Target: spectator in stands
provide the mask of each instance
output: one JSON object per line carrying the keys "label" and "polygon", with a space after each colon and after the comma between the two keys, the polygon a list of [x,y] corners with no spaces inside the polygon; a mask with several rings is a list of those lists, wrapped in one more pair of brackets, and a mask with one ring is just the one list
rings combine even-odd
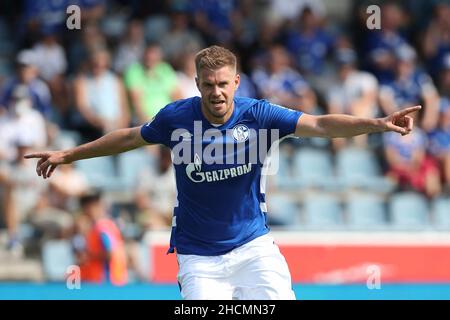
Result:
{"label": "spectator in stands", "polygon": [[211,0],[207,1],[199,0],[195,0],[190,2],[190,6],[194,19],[194,24],[197,30],[201,33],[202,37],[206,40],[206,44],[217,43],[224,45],[231,43],[233,17],[237,8],[237,1],[233,1]]}
{"label": "spectator in stands", "polygon": [[50,84],[56,81],[61,81],[60,76],[65,73],[67,66],[67,62],[64,48],[58,42],[55,30],[48,28],[49,29],[41,28],[41,40],[34,45],[32,49],[34,53],[36,61],[36,67],[38,68],[40,77],[48,83]]}
{"label": "spectator in stands", "polygon": [[179,98],[179,93],[177,89],[177,81],[176,74],[172,67],[163,60],[162,52],[160,46],[155,43],[151,43],[146,47],[142,63],[136,63],[131,65],[126,71],[124,75],[124,79],[126,87],[129,91],[133,108],[135,113],[137,123],[143,123],[155,116],[158,111],[170,102]]}
{"label": "spectator in stands", "polygon": [[[54,174],[54,179],[48,183],[49,190],[47,199],[48,203],[51,207],[70,212],[74,212],[79,209],[79,203],[78,199],[89,191],[90,186],[86,176],[74,165],[68,165],[67,167]],[[76,145],[76,140],[72,137],[59,133],[57,140],[53,141],[52,147],[59,149],[65,149],[73,147]]]}
{"label": "spectator in stands", "polygon": [[264,13],[264,7],[252,0],[244,0],[237,2],[237,6],[238,6],[234,12],[232,19],[232,39],[230,48],[234,48],[234,51],[239,52],[239,59],[246,64],[250,53],[250,47],[255,43],[258,36],[258,26],[261,15]]}
{"label": "spectator in stands", "polygon": [[427,155],[427,138],[424,132],[420,128],[416,128],[411,134],[406,136],[394,135],[390,133],[384,133],[385,156],[388,166],[387,176],[393,179],[397,184],[400,189],[412,189],[425,194],[429,197],[437,197],[441,192],[440,173],[437,162],[431,157]]}
{"label": "spectator in stands", "polygon": [[295,0],[291,1],[279,0],[270,0],[268,8],[274,17],[283,21],[294,22],[298,17],[304,10],[305,8],[309,8],[312,12],[315,17],[321,18],[325,16],[326,12],[325,7],[323,1],[313,0]]}
{"label": "spectator in stands", "polygon": [[429,72],[433,78],[437,77],[443,60],[445,55],[450,53],[450,4],[441,2],[436,4],[434,8],[434,16],[429,25],[425,33],[423,41],[421,41],[423,53],[428,67]]}
{"label": "spectator in stands", "polygon": [[35,171],[24,158],[30,147],[34,147],[29,135],[23,135],[17,138],[15,145],[17,149],[16,154],[16,158],[12,163],[8,164],[3,163],[2,174],[6,193],[5,204],[6,202],[5,219],[8,235],[8,240],[7,249],[18,255],[22,254],[23,247],[18,234],[18,228],[20,224],[30,218],[34,213],[37,208],[42,195],[46,190],[46,185],[35,178]]}
{"label": "spectator in stands", "polygon": [[439,120],[438,127],[429,134],[429,148],[430,154],[434,156],[438,161],[440,165],[444,185],[446,192],[450,192],[450,99],[446,98],[442,98],[440,102],[440,115]]}
{"label": "spectator in stands", "polygon": [[90,24],[88,23],[98,24],[101,19],[105,14],[106,10],[107,0],[79,0],[78,3],[81,9],[82,13],[82,23]]}
{"label": "spectator in stands", "polygon": [[36,66],[39,71],[39,76],[48,84],[51,94],[55,113],[63,114],[68,109],[68,89],[64,75],[67,69],[67,62],[65,50],[62,45],[58,42],[56,30],[47,27],[41,29],[41,39],[33,46],[32,50],[35,56],[36,62]]}
{"label": "spectator in stands", "polygon": [[74,38],[68,47],[69,73],[77,73],[88,72],[90,65],[90,57],[92,52],[100,50],[105,50],[107,47],[107,39],[98,26],[94,24],[85,24],[79,33],[75,34]]}
{"label": "spectator in stands", "polygon": [[0,213],[3,215],[2,220],[7,230],[8,243],[7,244],[7,249],[13,251],[13,253],[19,256],[23,253],[23,248],[21,243],[18,238],[17,231],[17,227],[15,209],[13,206],[13,201],[12,192],[13,188],[9,180],[9,165],[7,161],[0,158]]}
{"label": "spectator in stands", "polygon": [[310,7],[305,7],[298,17],[298,23],[295,30],[288,32],[285,43],[288,50],[294,57],[296,65],[305,76],[321,76],[325,64],[325,60],[329,52],[333,49],[335,40],[331,34],[321,26],[321,21]]}
{"label": "spectator in stands", "polygon": [[0,108],[8,108],[11,103],[13,91],[19,85],[25,85],[28,87],[31,97],[32,103],[32,107],[42,113],[47,119],[51,117],[52,112],[51,97],[49,88],[43,81],[38,78],[37,58],[34,51],[26,49],[19,52],[17,56],[17,75],[7,80],[0,93]]}
{"label": "spectator in stands", "polygon": [[113,66],[115,71],[121,74],[132,64],[138,62],[142,59],[144,53],[145,47],[145,41],[143,25],[141,21],[137,20],[131,20],[128,25],[126,33],[119,43],[117,48],[115,52]]}
{"label": "spectator in stands", "polygon": [[47,0],[36,1],[32,0],[25,0],[23,3],[23,12],[22,18],[25,24],[24,30],[21,30],[24,34],[26,45],[28,45],[38,38],[40,30],[45,29],[52,29],[58,32],[61,32],[65,26],[67,17],[66,10],[70,4],[68,0],[61,0],[57,1]]}
{"label": "spectator in stands", "polygon": [[110,283],[114,285],[123,285],[128,282],[127,259],[124,242],[120,231],[112,219],[109,218],[100,193],[95,192],[80,197],[80,203],[82,210],[82,218],[78,222],[82,222],[81,233],[76,235],[73,242],[78,264],[81,270],[81,282]]}
{"label": "spectator in stands", "polygon": [[20,139],[27,138],[34,148],[41,148],[47,146],[47,129],[45,120],[41,113],[32,108],[32,97],[28,86],[24,85],[17,85],[11,93],[7,107],[7,111],[0,115],[0,158],[10,162],[16,161],[17,155],[17,151],[16,144]]}
{"label": "spectator in stands", "polygon": [[417,105],[424,101],[423,117],[421,121],[421,127],[427,132],[432,130],[437,126],[439,107],[439,96],[431,78],[427,74],[416,69],[416,53],[412,47],[405,45],[396,49],[396,75],[394,81],[388,83],[382,86],[380,90],[380,105],[386,115],[405,107]]}
{"label": "spectator in stands", "polygon": [[136,193],[136,203],[139,211],[138,215],[138,219],[143,227],[148,230],[165,229],[170,228],[172,221],[172,214],[176,196],[175,192],[176,188],[170,150],[165,147],[159,147],[159,162],[155,172],[145,171],[138,177]]}
{"label": "spectator in stands", "polygon": [[257,97],[256,88],[250,77],[245,73],[243,71],[239,62],[238,63],[237,67],[240,75],[240,82],[239,86],[236,91],[235,95],[238,96],[244,97],[255,98]]}
{"label": "spectator in stands", "polygon": [[104,50],[98,50],[91,53],[90,62],[90,68],[89,72],[84,73],[77,77],[74,83],[75,105],[80,116],[75,122],[74,126],[81,132],[85,141],[94,140],[110,131],[128,126],[130,120],[128,102],[125,89],[121,81],[114,73],[109,70],[110,56],[108,51]]}
{"label": "spectator in stands", "polygon": [[290,57],[282,45],[273,45],[270,49],[267,59],[268,67],[264,69],[261,68],[254,71],[252,75],[252,81],[256,84],[259,94],[262,98],[266,98],[275,103],[292,108],[301,108],[301,111],[309,113],[316,113],[316,97],[314,92],[309,85],[299,73],[295,69],[291,68]]}
{"label": "spectator in stands", "polygon": [[282,24],[274,18],[271,18],[269,14],[266,14],[262,19],[258,26],[257,32],[258,36],[256,37],[255,41],[248,49],[249,52],[243,56],[240,56],[242,70],[250,75],[255,70],[259,68],[265,68],[267,64],[267,56],[270,49],[273,46],[277,43],[281,43],[282,37]]}
{"label": "spectator in stands", "polygon": [[367,57],[368,61],[366,62],[369,69],[377,78],[382,85],[383,83],[393,81],[395,77],[395,69],[396,61],[395,52],[396,48],[407,44],[406,39],[400,34],[399,29],[404,23],[405,19],[403,9],[398,5],[392,2],[383,5],[381,9],[381,30],[371,30],[367,35],[363,56]]}
{"label": "spectator in stands", "polygon": [[185,52],[185,55],[181,56],[178,62],[180,64],[180,68],[177,72],[177,82],[178,88],[180,92],[180,98],[187,98],[195,96],[200,96],[200,93],[196,85],[195,80],[196,76],[195,61],[195,52]]}
{"label": "spectator in stands", "polygon": [[170,15],[171,20],[170,30],[164,35],[164,39],[161,43],[161,47],[163,54],[167,61],[173,65],[181,58],[184,52],[196,52],[205,46],[205,45],[200,35],[196,31],[189,29],[189,17],[186,9],[173,9]]}
{"label": "spectator in stands", "polygon": [[441,71],[439,75],[439,91],[441,95],[450,99],[450,53],[445,56],[444,56],[441,67]]}
{"label": "spectator in stands", "polygon": [[[367,72],[360,71],[356,68],[357,60],[356,52],[348,48],[343,48],[336,51],[336,62],[339,67],[338,73],[339,77],[334,86],[329,89],[327,98],[328,110],[329,113],[342,113],[368,118],[377,117],[379,113],[377,102],[378,81],[373,75]],[[367,135],[359,136],[353,138],[354,142],[361,147],[365,147],[367,143]],[[347,139],[333,139],[334,148],[339,148],[345,145]]]}

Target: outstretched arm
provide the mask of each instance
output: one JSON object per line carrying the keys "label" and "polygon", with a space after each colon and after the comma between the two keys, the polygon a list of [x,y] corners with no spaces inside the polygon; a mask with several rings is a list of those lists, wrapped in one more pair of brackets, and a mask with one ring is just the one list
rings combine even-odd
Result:
{"label": "outstretched arm", "polygon": [[67,164],[78,160],[111,155],[128,151],[149,144],[141,137],[140,130],[141,127],[135,127],[133,128],[121,129],[113,131],[96,140],[67,150],[39,152],[25,155],[26,159],[35,158],[39,158],[36,168],[37,174],[45,179],[51,176],[51,175],[58,165],[63,164]]}
{"label": "outstretched arm", "polygon": [[340,114],[335,114],[316,116],[304,114],[299,118],[296,128],[295,135],[301,137],[325,137],[330,138],[347,137],[351,137],[363,134],[391,131],[397,132],[403,135],[409,134],[412,130],[413,126],[413,120],[408,114],[420,110],[422,106],[415,106],[395,112],[384,118],[369,119]]}

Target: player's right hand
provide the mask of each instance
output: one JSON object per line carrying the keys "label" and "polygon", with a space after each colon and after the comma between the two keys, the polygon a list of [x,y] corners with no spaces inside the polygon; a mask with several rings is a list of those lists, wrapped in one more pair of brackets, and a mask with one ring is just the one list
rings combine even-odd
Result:
{"label": "player's right hand", "polygon": [[37,162],[36,169],[37,174],[45,179],[50,177],[57,166],[61,164],[65,164],[70,163],[66,159],[66,153],[63,151],[47,151],[43,152],[40,152],[28,154],[23,157],[27,159],[34,158],[39,158],[39,161]]}

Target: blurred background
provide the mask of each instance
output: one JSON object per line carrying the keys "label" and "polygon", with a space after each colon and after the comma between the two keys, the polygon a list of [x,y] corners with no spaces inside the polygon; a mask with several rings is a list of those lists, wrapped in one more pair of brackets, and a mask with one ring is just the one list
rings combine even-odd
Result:
{"label": "blurred background", "polygon": [[[112,130],[144,124],[169,102],[196,95],[194,57],[197,51],[213,43],[226,46],[238,55],[241,83],[237,95],[264,99],[311,114],[344,113],[362,117],[380,117],[405,107],[421,104],[423,108],[415,117],[416,127],[411,135],[375,134],[348,139],[286,139],[280,147],[280,171],[268,181],[269,224],[289,264],[299,299],[450,298],[450,1],[432,0],[387,1],[327,0],[154,0],[150,1],[90,0],[3,0],[0,9],[0,298],[103,298],[180,299],[176,283],[176,259],[166,254],[176,188],[169,149],[154,146],[110,157],[97,158],[59,167],[49,181],[35,175],[36,161],[23,161],[23,155],[30,151],[64,149],[95,139]],[[85,276],[80,290],[69,290],[75,275],[66,268],[77,264]],[[81,9],[80,28],[76,28],[77,17],[65,10],[74,3]],[[380,15],[366,12],[369,5],[379,5]],[[370,290],[369,282],[382,285],[380,290]],[[370,30],[367,25],[378,21],[381,28]]]}

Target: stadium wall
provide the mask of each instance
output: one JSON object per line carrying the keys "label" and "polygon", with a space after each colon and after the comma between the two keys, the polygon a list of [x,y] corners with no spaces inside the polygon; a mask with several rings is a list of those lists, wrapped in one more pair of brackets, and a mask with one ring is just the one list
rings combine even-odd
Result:
{"label": "stadium wall", "polygon": [[[311,232],[270,232],[287,260],[294,283],[314,283],[329,284],[366,283],[370,277],[378,273],[381,281],[385,283],[450,283],[450,232]],[[175,255],[167,253],[170,234],[166,232],[151,232],[145,238],[145,243],[149,253],[149,278],[156,283],[176,283],[177,264]]]}

